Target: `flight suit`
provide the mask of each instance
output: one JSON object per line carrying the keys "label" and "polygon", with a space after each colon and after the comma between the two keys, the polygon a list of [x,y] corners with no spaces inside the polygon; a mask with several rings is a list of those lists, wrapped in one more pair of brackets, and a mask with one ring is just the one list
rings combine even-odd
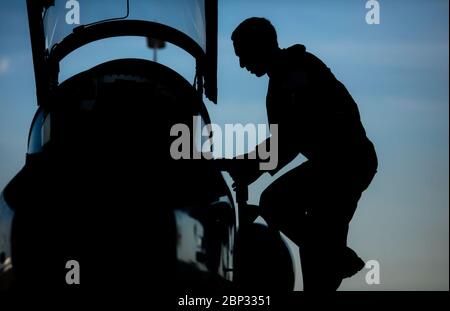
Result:
{"label": "flight suit", "polygon": [[278,124],[278,165],[273,174],[296,157],[300,153],[306,157],[307,161],[275,180],[263,193],[260,200],[261,213],[270,226],[277,228],[299,245],[305,290],[336,290],[343,278],[353,275],[364,266],[363,262],[347,245],[348,226],[363,191],[368,187],[376,172],[378,164],[374,146],[368,138],[361,122],[357,105],[343,84],[337,80],[328,67],[315,56],[307,52],[303,45],[296,45],[282,50],[271,72],[267,96],[267,109],[269,124]]}

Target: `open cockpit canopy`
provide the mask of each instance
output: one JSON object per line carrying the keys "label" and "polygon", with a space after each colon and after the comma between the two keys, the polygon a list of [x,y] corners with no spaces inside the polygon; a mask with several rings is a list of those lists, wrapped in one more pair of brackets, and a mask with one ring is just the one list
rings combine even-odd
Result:
{"label": "open cockpit canopy", "polygon": [[197,88],[207,96],[213,102],[217,102],[217,0],[77,0],[27,0],[29,22],[36,81],[38,104],[43,103],[54,85],[58,85],[59,64],[63,58],[73,51],[87,44],[102,39],[121,36],[140,36],[169,42],[181,48],[193,56],[196,61],[196,68]]}

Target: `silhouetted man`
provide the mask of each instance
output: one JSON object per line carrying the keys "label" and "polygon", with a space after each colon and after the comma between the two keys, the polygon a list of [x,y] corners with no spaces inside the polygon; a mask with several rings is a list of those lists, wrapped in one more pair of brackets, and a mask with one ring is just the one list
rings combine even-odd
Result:
{"label": "silhouetted man", "polygon": [[[279,178],[264,191],[260,200],[261,214],[269,225],[283,232],[299,246],[305,290],[337,290],[343,278],[352,276],[364,267],[364,262],[347,245],[348,226],[362,192],[368,187],[377,170],[377,158],[373,145],[368,138],[361,122],[357,105],[343,84],[337,80],[328,67],[319,59],[307,51],[303,45],[295,45],[286,49],[279,48],[275,29],[267,19],[254,17],[243,21],[232,34],[235,52],[239,59],[240,65],[258,77],[266,74],[270,77],[266,101],[269,124],[278,124],[279,162],[277,169],[274,173],[302,153],[308,160]],[[256,168],[250,167],[244,171],[230,172],[236,184],[250,184],[263,173]]]}

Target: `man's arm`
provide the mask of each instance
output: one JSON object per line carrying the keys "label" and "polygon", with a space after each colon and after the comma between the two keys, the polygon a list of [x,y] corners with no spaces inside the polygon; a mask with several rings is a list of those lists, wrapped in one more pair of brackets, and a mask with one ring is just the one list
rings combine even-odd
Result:
{"label": "man's arm", "polygon": [[[275,162],[273,169],[267,170],[272,176],[274,175],[285,166],[291,162],[296,156],[300,153],[292,148],[292,142],[288,142],[289,138],[283,135],[283,132],[276,133],[278,134],[269,137],[261,143],[257,145],[254,151],[256,155],[266,153],[270,149],[270,153],[271,157],[275,157],[275,159],[269,159],[263,161],[270,161]],[[264,170],[262,173],[266,172]],[[262,162],[262,160],[259,161]]]}

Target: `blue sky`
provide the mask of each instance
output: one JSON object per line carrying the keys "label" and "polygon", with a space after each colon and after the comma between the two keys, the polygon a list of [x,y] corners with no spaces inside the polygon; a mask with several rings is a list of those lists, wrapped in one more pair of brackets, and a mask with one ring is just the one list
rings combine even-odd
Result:
{"label": "blue sky", "polygon": [[[213,121],[219,124],[230,123],[267,123],[265,107],[267,77],[258,79],[240,68],[229,38],[233,29],[244,19],[253,15],[269,18],[277,29],[281,48],[300,42],[328,65],[339,80],[345,84],[359,105],[362,119],[368,134],[376,146],[380,162],[379,172],[371,186],[363,195],[350,229],[349,243],[365,260],[377,259],[381,266],[381,284],[368,286],[364,280],[366,269],[342,284],[342,290],[449,290],[449,258],[449,121],[449,84],[448,0],[422,1],[417,0],[381,1],[381,25],[369,25],[365,23],[365,0],[330,1],[317,0],[291,1],[249,1],[221,0],[219,6],[219,105],[207,104]],[[25,1],[1,1],[0,6],[0,188],[4,187],[24,163],[28,129],[36,107],[34,82]],[[191,73],[193,64],[189,56],[169,49],[159,52],[161,62],[170,64],[192,81]],[[121,53],[138,55],[143,40],[133,39],[125,51],[118,51],[121,43],[111,41],[107,58]],[[267,175],[252,186],[251,200],[257,202],[259,193],[271,180]],[[88,48],[78,55],[85,60],[84,67],[97,61]],[[81,66],[75,61],[65,63],[67,77]],[[300,157],[293,165],[302,162]]]}

